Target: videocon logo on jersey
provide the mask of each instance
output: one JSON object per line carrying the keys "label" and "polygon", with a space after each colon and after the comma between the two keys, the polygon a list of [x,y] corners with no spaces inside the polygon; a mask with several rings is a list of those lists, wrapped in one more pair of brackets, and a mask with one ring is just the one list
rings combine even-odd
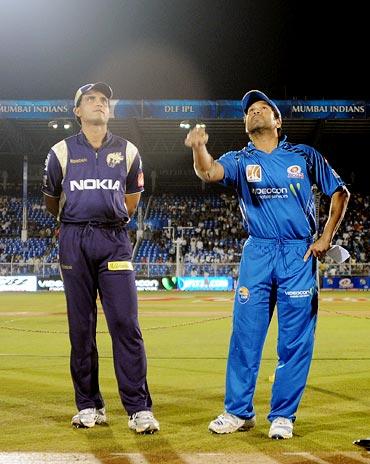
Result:
{"label": "videocon logo on jersey", "polygon": [[295,197],[298,197],[298,192],[300,191],[301,185],[299,182],[294,185],[292,183],[290,184],[289,185],[290,190]]}
{"label": "videocon logo on jersey", "polygon": [[120,187],[120,180],[113,181],[112,179],[85,179],[81,180],[70,180],[70,191],[79,190],[116,190],[118,191]]}
{"label": "videocon logo on jersey", "polygon": [[288,189],[285,187],[265,187],[261,188],[252,188],[251,191],[254,195],[261,199],[272,199],[276,198],[280,199],[284,199],[288,198]]}
{"label": "videocon logo on jersey", "polygon": [[312,296],[314,292],[314,290],[311,286],[311,288],[303,290],[297,290],[289,291],[285,291],[285,293],[288,297],[293,298],[308,298]]}

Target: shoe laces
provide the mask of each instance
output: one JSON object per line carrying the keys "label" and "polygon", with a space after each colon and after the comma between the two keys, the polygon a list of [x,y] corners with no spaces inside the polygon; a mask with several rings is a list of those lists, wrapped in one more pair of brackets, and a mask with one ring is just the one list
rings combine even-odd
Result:
{"label": "shoe laces", "polygon": [[225,412],[224,412],[217,417],[214,422],[218,425],[224,425],[228,423],[235,423],[235,417],[229,413]]}
{"label": "shoe laces", "polygon": [[94,408],[88,408],[81,410],[78,414],[82,416],[87,415],[94,414],[96,413],[96,409]]}
{"label": "shoe laces", "polygon": [[284,426],[288,426],[291,427],[292,425],[292,421],[290,419],[282,417],[278,417],[273,421],[274,423],[274,425]]}
{"label": "shoe laces", "polygon": [[150,411],[141,411],[134,413],[130,418],[134,420],[138,418],[141,419],[153,419],[153,413]]}

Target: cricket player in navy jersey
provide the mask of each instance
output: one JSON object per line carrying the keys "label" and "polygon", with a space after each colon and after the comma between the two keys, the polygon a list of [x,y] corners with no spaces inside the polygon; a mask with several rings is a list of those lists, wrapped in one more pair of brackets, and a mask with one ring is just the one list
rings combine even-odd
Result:
{"label": "cricket player in navy jersey", "polygon": [[[241,212],[249,237],[244,245],[234,303],[233,327],[227,364],[225,404],[225,411],[209,424],[209,431],[221,434],[251,429],[256,423],[253,399],[264,342],[274,309],[277,304],[278,328],[278,359],[268,419],[271,423],[268,437],[279,439],[291,438],[297,409],[305,387],[312,357],[318,306],[318,294],[316,278],[316,264],[330,248],[333,237],[343,219],[349,198],[349,193],[343,182],[318,151],[307,145],[290,143],[281,135],[282,119],[277,105],[261,91],[253,90],[246,93],[242,100],[245,126],[250,141],[244,149],[226,153],[216,161],[207,151],[208,134],[199,124],[188,133],[185,144],[193,149],[194,169],[199,178],[207,182],[220,182],[224,185],[234,187],[238,194]],[[314,198],[312,188],[314,184],[331,199],[329,216],[321,236],[317,240],[313,238],[316,232]]]}
{"label": "cricket player in navy jersey", "polygon": [[140,153],[132,143],[110,133],[107,126],[110,113],[111,88],[103,82],[83,85],[76,93],[74,101],[74,113],[81,126],[79,133],[63,140],[52,147],[46,159],[43,191],[47,208],[60,222],[59,260],[65,288],[71,347],[70,365],[78,413],[71,419],[74,427],[90,427],[107,422],[104,400],[99,387],[98,366],[98,354],[96,340],[97,308],[96,299],[99,294],[112,340],[114,365],[121,401],[129,417],[128,422],[129,428],[139,433],[152,433],[159,430],[159,424],[151,412],[152,402],[146,379],[147,369],[145,350],[138,320],[138,309],[136,285],[132,262],[132,248],[126,227],[139,202],[144,183]]}

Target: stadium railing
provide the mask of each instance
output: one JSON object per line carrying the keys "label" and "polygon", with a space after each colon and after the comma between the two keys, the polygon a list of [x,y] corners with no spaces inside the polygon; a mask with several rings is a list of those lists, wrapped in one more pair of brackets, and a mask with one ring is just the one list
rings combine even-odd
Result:
{"label": "stadium railing", "polygon": [[[185,263],[181,263],[180,268],[180,272],[177,272],[177,267],[176,263],[169,262],[157,263],[159,262],[137,263],[133,262],[137,277],[180,276],[230,276],[237,278],[239,267],[239,263],[207,263],[201,264]],[[59,262],[43,262],[35,263],[0,262],[0,276],[35,275],[45,277],[59,274]],[[322,263],[320,271],[320,275],[324,277],[357,276],[370,276],[370,263],[354,263],[334,264]]]}

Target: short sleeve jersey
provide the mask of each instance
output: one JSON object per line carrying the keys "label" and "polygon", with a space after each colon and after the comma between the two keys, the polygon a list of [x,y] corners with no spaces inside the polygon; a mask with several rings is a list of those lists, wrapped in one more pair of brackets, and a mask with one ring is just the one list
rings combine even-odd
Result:
{"label": "short sleeve jersey", "polygon": [[46,159],[42,190],[45,195],[58,198],[60,203],[59,216],[60,221],[73,223],[96,222],[103,223],[128,222],[129,218],[124,199],[125,195],[144,191],[144,181],[141,158],[137,148],[129,141],[108,132],[104,143],[98,151],[94,150],[87,140],[84,134],[80,133],[63,140],[52,147]]}
{"label": "short sleeve jersey", "polygon": [[310,146],[302,144],[292,144],[283,139],[271,153],[266,153],[256,149],[251,142],[242,150],[225,153],[218,160],[224,168],[225,174],[221,184],[234,187],[238,194],[245,229],[253,236],[263,238],[292,239],[299,239],[311,237],[316,231],[315,208],[313,185],[317,184],[318,190],[330,197],[333,193],[341,188],[344,184],[338,175],[319,152]]}

